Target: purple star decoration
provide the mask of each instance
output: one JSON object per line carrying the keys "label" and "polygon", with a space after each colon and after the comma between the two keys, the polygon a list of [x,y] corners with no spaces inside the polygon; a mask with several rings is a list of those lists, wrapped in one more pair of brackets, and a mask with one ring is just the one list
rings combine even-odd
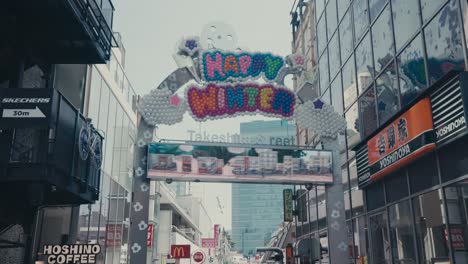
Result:
{"label": "purple star decoration", "polygon": [[187,40],[185,44],[185,48],[186,47],[191,50],[195,50],[193,49],[197,48],[197,44],[195,40],[191,39],[189,40]]}
{"label": "purple star decoration", "polygon": [[318,99],[313,102],[315,110],[316,109],[322,109],[324,104],[324,102],[320,99]]}

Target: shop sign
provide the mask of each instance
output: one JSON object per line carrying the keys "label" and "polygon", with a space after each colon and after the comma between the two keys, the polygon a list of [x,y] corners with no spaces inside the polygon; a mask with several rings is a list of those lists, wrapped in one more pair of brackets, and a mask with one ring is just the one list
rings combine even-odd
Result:
{"label": "shop sign", "polygon": [[292,222],[293,220],[293,197],[292,190],[290,189],[284,189],[283,192],[284,211],[284,221],[287,222]]}
{"label": "shop sign", "polygon": [[357,154],[357,158],[359,185],[362,186],[376,180],[389,173],[398,169],[419,157],[435,149],[435,143],[430,102],[428,97],[419,102],[373,137],[367,143],[367,161],[364,156],[366,151],[363,149],[358,149]]}
{"label": "shop sign", "polygon": [[50,114],[50,110],[52,98],[50,89],[26,89],[0,89],[0,128],[19,128],[42,127],[48,127],[48,118]]}
{"label": "shop sign", "polygon": [[216,246],[216,244],[215,239],[211,238],[202,238],[202,248],[215,248]]}
{"label": "shop sign", "polygon": [[215,224],[214,227],[214,239],[216,244],[218,243],[219,239],[219,224]]}
{"label": "shop sign", "polygon": [[441,146],[462,135],[467,134],[468,131],[466,121],[464,101],[459,76],[457,76],[442,87],[431,93],[430,98],[431,98],[432,112],[434,125],[434,129],[437,145]]}
{"label": "shop sign", "polygon": [[203,263],[205,260],[205,253],[202,251],[196,251],[193,255],[193,260],[197,263]]}
{"label": "shop sign", "polygon": [[96,263],[97,255],[101,252],[101,248],[99,244],[73,244],[69,245],[45,245],[42,253],[46,258],[46,263]]}
{"label": "shop sign", "polygon": [[122,225],[108,224],[106,226],[106,246],[109,247],[119,246],[121,245],[122,233]]}
{"label": "shop sign", "polygon": [[174,259],[190,258],[190,245],[171,245],[171,258]]}
{"label": "shop sign", "polygon": [[147,243],[147,247],[152,247],[153,243],[153,232],[154,226],[153,224],[149,224],[147,229],[148,231]]}
{"label": "shop sign", "polygon": [[[461,228],[452,228],[454,227],[450,228],[450,234],[452,242],[452,248],[456,250],[465,250],[464,235],[464,230]],[[444,231],[445,235],[445,239],[447,243],[448,241],[448,234],[447,230]]]}

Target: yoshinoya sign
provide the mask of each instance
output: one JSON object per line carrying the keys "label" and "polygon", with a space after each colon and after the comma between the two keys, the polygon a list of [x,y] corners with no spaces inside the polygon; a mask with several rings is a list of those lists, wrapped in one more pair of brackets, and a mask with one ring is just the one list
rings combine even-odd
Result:
{"label": "yoshinoya sign", "polygon": [[246,147],[245,145],[223,144],[202,145],[173,143],[153,143],[148,146],[148,178],[162,180],[215,182],[280,184],[301,183],[320,183],[324,184],[333,182],[332,173],[332,157],[331,152],[304,148],[281,146],[257,145]]}
{"label": "yoshinoya sign", "polygon": [[0,128],[43,127],[47,127],[48,123],[48,116],[50,115],[50,111],[52,98],[52,92],[48,89],[26,89],[0,89]]}
{"label": "yoshinoya sign", "polygon": [[73,244],[71,245],[45,245],[42,252],[46,258],[45,260],[47,264],[52,264],[75,263],[85,264],[92,263],[97,263],[97,255],[101,252],[101,248],[99,244]]}
{"label": "yoshinoya sign", "polygon": [[[358,177],[360,187],[369,184],[407,164],[419,157],[435,149],[435,140],[434,136],[431,109],[429,98],[425,98],[412,107],[406,112],[397,118],[391,123],[370,139],[367,144],[357,151]],[[368,153],[362,155],[364,147]]]}

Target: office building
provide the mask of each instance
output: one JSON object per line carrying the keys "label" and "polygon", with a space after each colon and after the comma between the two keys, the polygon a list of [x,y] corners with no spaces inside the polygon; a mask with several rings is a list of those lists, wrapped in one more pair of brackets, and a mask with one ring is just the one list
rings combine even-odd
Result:
{"label": "office building", "polygon": [[[310,53],[317,54],[311,63],[309,87],[298,78],[296,86],[299,96],[304,87],[311,89],[308,99],[319,97],[332,104],[337,112],[343,115],[348,125],[345,137],[341,142],[341,160],[348,239],[349,263],[466,263],[468,259],[466,244],[468,229],[466,199],[467,157],[466,116],[467,96],[466,70],[467,57],[466,46],[467,2],[462,0],[435,1],[423,0],[359,0],[350,1],[316,0],[307,2],[299,0],[293,8],[292,22],[294,38],[293,51],[304,51],[303,47],[312,47]],[[326,216],[320,206],[325,206],[324,193],[318,185],[305,194],[309,203],[310,220],[297,227],[297,237],[305,237],[311,234],[319,236],[323,242],[327,242]],[[298,142],[316,143],[305,130]],[[313,33],[311,37],[302,38],[302,29],[310,27],[305,34]]]}
{"label": "office building", "polygon": [[[232,184],[232,239],[235,244],[235,249],[245,255],[255,255],[255,248],[263,246],[269,242],[273,233],[283,222],[283,190],[289,186],[279,185],[241,184]],[[283,121],[255,121],[240,124],[240,137],[243,138],[255,139],[257,144],[270,144],[275,145],[276,141],[280,145],[295,145],[295,140],[296,128],[291,122]],[[276,170],[277,158],[277,152],[267,152],[261,154],[258,159],[259,167],[266,171],[271,170]]]}

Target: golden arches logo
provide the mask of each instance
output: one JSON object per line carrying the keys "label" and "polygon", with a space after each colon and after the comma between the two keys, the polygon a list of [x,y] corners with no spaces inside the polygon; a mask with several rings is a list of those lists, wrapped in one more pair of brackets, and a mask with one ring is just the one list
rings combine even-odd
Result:
{"label": "golden arches logo", "polygon": [[184,247],[174,247],[173,252],[173,257],[177,257],[184,256],[185,254]]}

